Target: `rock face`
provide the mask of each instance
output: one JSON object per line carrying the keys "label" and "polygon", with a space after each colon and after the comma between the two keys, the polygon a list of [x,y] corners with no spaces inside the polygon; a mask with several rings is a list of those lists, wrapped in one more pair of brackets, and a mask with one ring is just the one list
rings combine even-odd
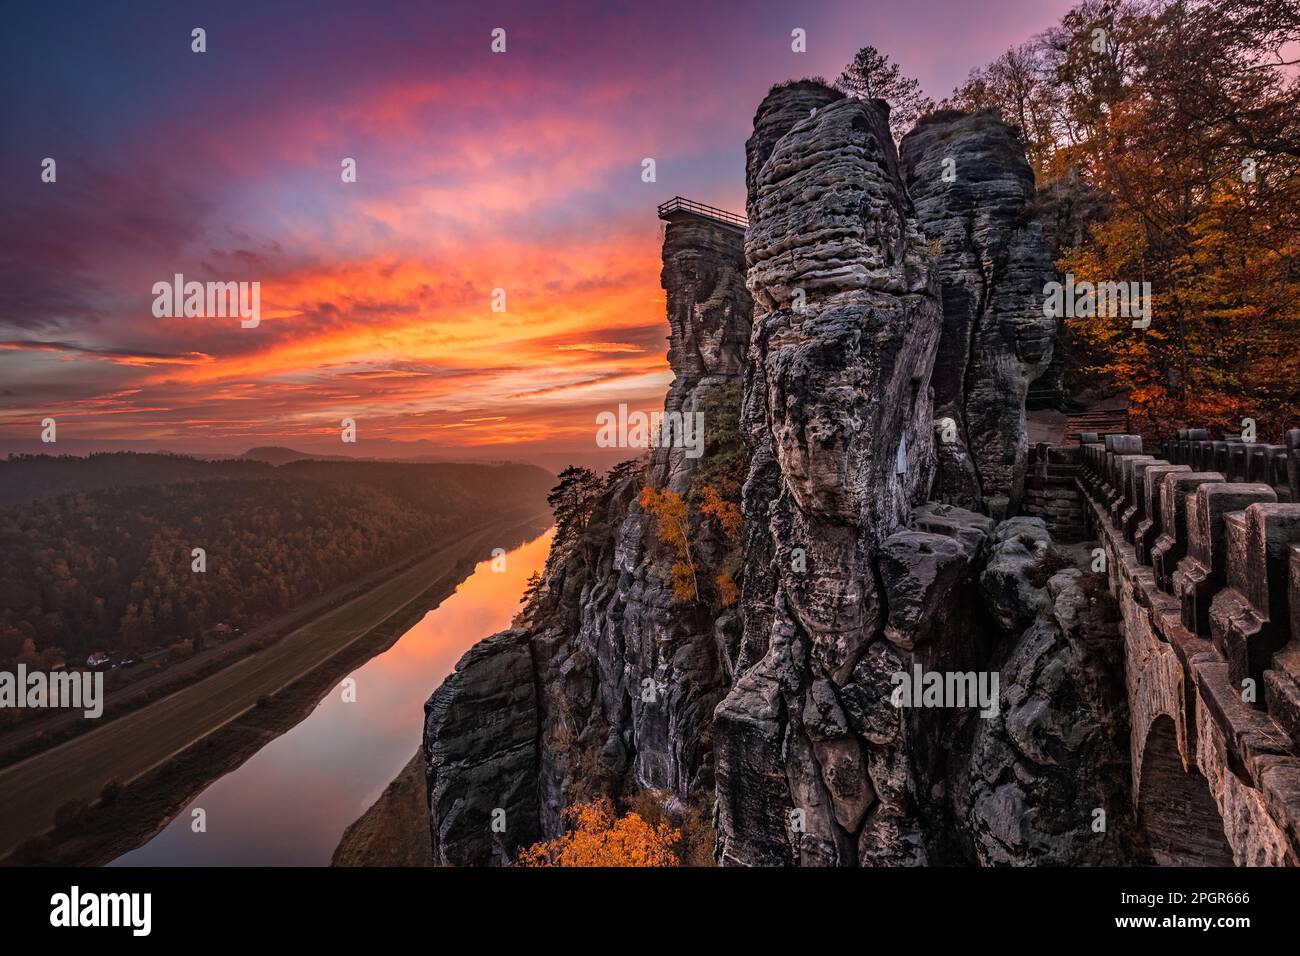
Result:
{"label": "rock face", "polygon": [[1024,624],[1020,637],[1005,649],[999,672],[1004,704],[993,719],[976,721],[974,739],[952,786],[956,818],[980,865],[1128,865],[1147,862],[1132,810],[1127,743],[1129,731],[1125,701],[1122,639],[1118,630],[1118,608],[1106,589],[1105,575],[1086,574],[1077,568],[1062,569],[1043,584],[1035,567],[1052,544],[1040,519],[1010,519],[997,527],[988,564],[980,579],[985,601],[996,618]]}
{"label": "rock face", "polygon": [[[539,834],[536,790],[538,711],[526,631],[506,631],[478,643],[465,654],[453,673],[426,703],[425,750],[432,819],[435,823],[433,845],[435,865],[489,862],[499,863],[509,859],[517,846],[535,841]],[[493,813],[504,813],[504,832],[493,829]]]}
{"label": "rock face", "polygon": [[[674,600],[651,520],[636,501],[642,483],[688,496],[699,462],[677,441],[615,470],[604,482],[580,540],[557,541],[523,627],[494,636],[470,651],[426,706],[425,736],[435,857],[440,862],[483,864],[501,862],[519,846],[560,832],[564,807],[599,793],[618,794],[644,786],[685,795],[712,792],[712,752],[707,743],[713,710],[729,686],[741,626],[735,615],[710,616]],[[737,415],[752,305],[744,283],[743,231],[697,215],[671,215],[664,234],[662,283],[667,295],[670,331],[669,360],[676,376],[665,401],[665,413],[703,414],[706,445],[720,425],[714,416]],[[713,563],[721,543],[703,532],[694,543],[702,561]],[[513,708],[509,735],[499,733],[489,712],[506,705]],[[489,839],[487,812],[504,808],[509,828]],[[493,699],[486,689],[511,687]]]}
{"label": "rock face", "polygon": [[771,154],[776,143],[798,123],[819,109],[844,98],[844,94],[817,81],[795,81],[776,87],[759,105],[753,121],[754,130],[746,144],[746,182],[751,185],[747,190],[747,215],[752,223],[756,215],[755,204],[757,193],[752,187],[758,180],[762,167]]}
{"label": "rock face", "polygon": [[[774,90],[757,112],[755,135],[747,146],[750,223],[746,248],[755,319],[742,425],[753,453],[745,500],[747,528],[743,673],[716,714],[719,849],[723,862],[837,864],[857,862],[857,840],[869,812],[875,828],[894,795],[884,767],[877,782],[869,771],[870,749],[845,712],[845,687],[857,677],[888,677],[883,637],[887,611],[880,578],[879,548],[926,495],[933,466],[928,378],[942,322],[922,239],[899,175],[886,112],[879,103],[840,98],[807,113],[808,90],[799,85]],[[871,674],[854,674],[864,659],[880,666]],[[867,654],[875,642],[884,658]],[[779,137],[778,118],[790,125]]]}
{"label": "rock face", "polygon": [[[1051,539],[1040,519],[989,517],[1014,501],[1025,464],[1015,439],[993,451],[971,443],[968,508],[926,499],[955,475],[935,459],[935,355],[966,355],[946,407],[963,418],[963,440],[1007,423],[1022,436],[1024,386],[1051,349],[1033,345],[1043,328],[1026,317],[1027,287],[1040,275],[1032,221],[1016,218],[1022,184],[1001,124],[973,117],[951,135],[986,185],[947,210],[953,194],[927,195],[926,215],[913,207],[881,102],[848,98],[817,82],[776,87],[758,109],[747,152],[749,230],[688,214],[670,213],[663,256],[675,380],[665,410],[706,413],[707,453],[701,460],[665,447],[605,478],[582,531],[558,535],[542,581],[518,625],[475,647],[427,704],[425,742],[435,856],[440,863],[503,863],[520,844],[561,832],[563,808],[593,794],[622,795],[646,786],[713,802],[719,863],[742,865],[888,865],[1114,861],[1114,843],[1089,838],[1092,806],[1108,807],[1111,833],[1122,832],[1128,764],[1116,696],[1109,622],[1075,572],[1050,575]],[[643,485],[693,501],[700,482],[717,480],[719,438],[729,427],[743,435],[743,558],[738,567],[739,604],[682,601],[669,584],[655,519],[638,503]],[[715,569],[733,547],[691,506],[692,555],[701,569]],[[901,700],[902,680],[929,675],[970,690],[959,701]],[[937,257],[927,249],[926,222],[960,225],[965,246]],[[919,151],[949,127],[913,134]],[[491,833],[492,810],[504,811],[506,832]],[[718,410],[734,402],[738,419],[719,423]],[[1000,214],[975,210],[993,196]]]}
{"label": "rock face", "polygon": [[1032,214],[1035,180],[1014,131],[991,113],[964,114],[946,111],[925,119],[903,138],[900,148],[904,178],[923,232],[937,250],[937,268],[943,300],[944,330],[933,374],[935,420],[952,422],[947,441],[939,441],[939,469],[934,498],[1002,518],[1018,511],[1028,450],[1024,409],[1029,386],[1050,365],[1056,333],[1055,320],[1042,315],[1043,288],[1055,275],[1041,226]]}
{"label": "rock face", "polygon": [[[661,284],[665,291],[670,330],[668,363],[676,376],[665,399],[665,412],[702,413],[717,390],[743,381],[753,304],[744,284],[743,232],[707,218],[689,214],[671,214],[664,236]],[[688,488],[697,458],[690,458],[681,443],[655,449],[651,457],[653,485],[682,493]]]}

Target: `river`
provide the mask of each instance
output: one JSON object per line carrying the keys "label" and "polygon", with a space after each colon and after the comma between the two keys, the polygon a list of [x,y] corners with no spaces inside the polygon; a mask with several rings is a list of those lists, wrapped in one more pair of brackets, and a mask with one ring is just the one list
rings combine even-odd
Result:
{"label": "river", "polygon": [[[505,553],[505,570],[495,571],[490,560],[481,562],[455,592],[403,634],[395,644],[349,675],[355,682],[355,701],[346,701],[343,681],[303,721],[273,740],[235,770],[211,783],[148,843],[114,860],[113,866],[327,865],[345,829],[379,797],[416,751],[422,735],[423,704],[473,643],[510,625],[530,574],[543,568],[554,530]],[[206,831],[193,832],[194,809],[204,810]]]}

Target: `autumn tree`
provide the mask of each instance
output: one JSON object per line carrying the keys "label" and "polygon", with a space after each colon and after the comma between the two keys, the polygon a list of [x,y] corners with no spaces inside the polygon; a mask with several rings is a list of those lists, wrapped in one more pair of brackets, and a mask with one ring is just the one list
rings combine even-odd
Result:
{"label": "autumn tree", "polygon": [[740,591],[736,580],[742,563],[744,521],[741,506],[742,488],[748,473],[750,456],[743,440],[740,427],[740,409],[744,391],[740,383],[732,382],[710,389],[701,403],[705,424],[705,452],[693,476],[691,497],[703,524],[705,541],[713,555],[712,581],[718,604],[724,607],[734,604],[739,597]]}
{"label": "autumn tree", "polygon": [[871,45],[860,49],[836,80],[835,86],[847,94],[866,99],[878,98],[886,101],[890,107],[890,128],[896,141],[913,126],[919,118],[934,109],[934,102],[922,91],[919,81],[902,73],[899,66]]}
{"label": "autumn tree", "polygon": [[749,457],[742,438],[739,424],[742,389],[739,382],[709,388],[698,407],[704,422],[704,450],[693,471],[689,489],[684,495],[670,489],[657,489],[648,483],[642,488],[638,503],[653,519],[657,539],[668,548],[673,558],[669,574],[675,600],[682,603],[699,602],[715,610],[735,603],[741,593],[736,580],[741,565],[744,521],[740,506],[742,488],[748,469]]}
{"label": "autumn tree", "polygon": [[674,599],[683,602],[696,601],[700,596],[695,559],[692,552],[691,541],[692,531],[686,501],[677,493],[669,489],[658,491],[648,484],[642,490],[639,499],[640,506],[654,518],[657,536],[660,542],[668,546],[675,558],[671,566],[670,573]]}
{"label": "autumn tree", "polygon": [[1089,142],[1101,132],[1113,105],[1126,97],[1138,75],[1134,60],[1138,48],[1152,29],[1152,3],[1147,0],[1084,0],[1063,16],[1059,24],[1047,30],[1036,40],[1054,89],[1056,132],[1065,146],[1075,146]]}
{"label": "autumn tree", "polygon": [[1051,29],[972,75],[945,105],[994,109],[1022,129],[1039,182],[1038,212],[1058,257],[1058,267],[1079,282],[1151,283],[1150,326],[1134,328],[1131,315],[1074,315],[1064,325],[1080,387],[1127,392],[1134,428],[1154,438],[1189,424],[1235,435],[1243,418],[1255,419],[1259,432],[1277,437],[1300,416],[1296,382],[1300,352],[1294,346],[1300,298],[1300,79],[1293,50],[1300,39],[1300,5],[1285,0],[1084,0]]}
{"label": "autumn tree", "polygon": [[1300,290],[1300,81],[1284,68],[1283,49],[1300,37],[1300,9],[1250,0],[1173,3],[1150,17],[1130,56],[1135,77],[1123,96],[1112,103],[1080,156],[1088,178],[1112,199],[1114,214],[1092,228],[1086,240],[1066,252],[1060,265],[1081,280],[1138,280],[1152,283],[1151,327],[1137,331],[1125,317],[1086,316],[1071,320],[1072,329],[1092,354],[1091,370],[1130,392],[1135,428],[1155,437],[1183,424],[1206,425],[1229,434],[1240,431],[1242,417],[1256,420],[1260,432],[1279,435],[1300,413],[1295,386],[1300,360],[1294,346]]}
{"label": "autumn tree", "polygon": [[[741,534],[743,527],[743,518],[739,508],[734,502],[723,498],[716,486],[707,484],[700,494],[699,507],[702,514],[715,520],[722,530],[725,542],[737,548],[741,542]],[[735,603],[739,596],[739,590],[734,578],[733,567],[723,567],[716,572],[713,578],[721,606],[729,606]]]}
{"label": "autumn tree", "polygon": [[713,791],[695,793],[683,801],[674,794],[647,788],[639,791],[626,798],[624,802],[629,810],[635,813],[652,828],[659,829],[661,825],[676,829],[679,835],[670,848],[682,867],[712,867],[716,865],[714,854],[717,834],[712,822]]}
{"label": "autumn tree", "polygon": [[570,830],[553,840],[540,842],[520,851],[516,863],[528,867],[662,867],[679,865],[679,860],[672,847],[682,838],[680,832],[663,820],[652,826],[634,811],[618,817],[609,798],[603,797],[567,808],[563,816]]}
{"label": "autumn tree", "polygon": [[1060,92],[1051,80],[1051,66],[1040,43],[1031,41],[1012,47],[987,66],[972,70],[965,83],[940,105],[944,108],[970,112],[993,110],[1018,130],[1031,166],[1040,182],[1049,175],[1057,151],[1060,131],[1061,101]]}

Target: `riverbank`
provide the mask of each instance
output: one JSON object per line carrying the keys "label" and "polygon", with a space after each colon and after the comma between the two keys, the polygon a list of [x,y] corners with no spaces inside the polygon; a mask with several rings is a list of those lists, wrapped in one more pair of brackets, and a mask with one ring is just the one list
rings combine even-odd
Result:
{"label": "riverbank", "polygon": [[433,865],[432,848],[430,840],[425,761],[422,751],[417,751],[401,772],[389,785],[379,799],[348,827],[333,855],[331,866],[429,867]]}
{"label": "riverbank", "polygon": [[[271,647],[115,722],[0,772],[0,796],[8,811],[0,821],[0,846],[6,850],[30,834],[49,828],[55,807],[75,799],[82,803],[63,806],[53,827],[14,850],[3,863],[96,865],[106,863],[150,839],[197,793],[302,720],[344,675],[392,645],[412,624],[447,597],[492,548],[526,539],[549,525],[549,514],[505,519],[446,548],[403,573],[281,639]],[[104,791],[106,783],[121,779],[124,785]]]}

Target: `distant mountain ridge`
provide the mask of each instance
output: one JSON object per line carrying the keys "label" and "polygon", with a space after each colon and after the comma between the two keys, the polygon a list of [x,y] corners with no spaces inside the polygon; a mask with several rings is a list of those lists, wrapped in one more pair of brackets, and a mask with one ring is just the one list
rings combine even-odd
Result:
{"label": "distant mountain ridge", "polygon": [[0,508],[74,492],[84,492],[104,489],[200,480],[271,477],[274,468],[266,462],[235,459],[213,461],[166,453],[106,452],[86,456],[60,455],[13,455],[0,461]]}
{"label": "distant mountain ridge", "polygon": [[242,455],[238,456],[238,460],[247,460],[265,462],[276,466],[305,459],[322,460],[341,460],[350,459],[350,456],[338,455],[319,455],[307,453],[283,446],[258,446],[245,451]]}
{"label": "distant mountain ridge", "polygon": [[[552,473],[536,465],[514,462],[490,463],[353,458],[346,456],[312,456],[275,445],[252,449],[242,457],[208,459],[168,453],[108,452],[84,456],[14,455],[0,461],[0,508],[71,493],[182,482],[239,479],[310,478],[327,481],[342,480],[385,486],[391,494],[396,487],[426,488],[428,479],[447,482],[449,487],[478,495],[485,484],[532,494],[540,488],[543,497],[554,481]],[[413,469],[425,469],[425,473],[412,482]]]}

